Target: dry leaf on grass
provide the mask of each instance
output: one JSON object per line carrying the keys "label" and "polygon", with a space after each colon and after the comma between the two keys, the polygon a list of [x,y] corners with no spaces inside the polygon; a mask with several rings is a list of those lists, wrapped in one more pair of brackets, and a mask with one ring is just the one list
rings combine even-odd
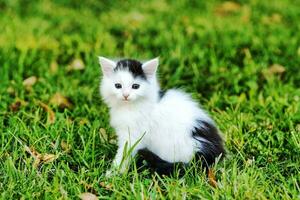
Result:
{"label": "dry leaf on grass", "polygon": [[19,111],[22,106],[26,106],[27,105],[27,101],[26,103],[25,101],[18,98],[17,98],[14,103],[12,103],[9,107],[11,111],[15,112]]}
{"label": "dry leaf on grass", "polygon": [[209,184],[214,187],[216,188],[217,187],[217,183],[213,169],[209,168],[208,172],[208,176]]}
{"label": "dry leaf on grass", "polygon": [[26,149],[24,150],[32,156],[32,157],[36,158],[40,156],[40,155],[32,146],[31,148],[26,145],[25,145],[24,149]]}
{"label": "dry leaf on grass", "polygon": [[[41,155],[32,147],[28,147],[27,145],[24,145],[24,149],[29,155],[30,153],[30,156],[34,158],[33,167],[36,168],[40,165],[41,161],[40,160]],[[21,144],[23,143],[19,141]]]}
{"label": "dry leaf on grass", "polygon": [[95,194],[98,192],[94,189],[93,185],[90,184],[82,180],[81,179],[80,184],[84,186],[85,189]]}
{"label": "dry leaf on grass", "polygon": [[63,140],[61,142],[61,147],[65,152],[69,152],[71,149],[71,145],[70,145],[66,142]]}
{"label": "dry leaf on grass", "polygon": [[62,109],[66,108],[70,108],[69,109],[73,107],[73,105],[68,98],[62,95],[62,94],[57,92],[57,93],[54,94],[51,98],[49,102],[52,105],[57,106]]}
{"label": "dry leaf on grass", "polygon": [[52,154],[45,154],[41,157],[43,158],[41,159],[43,163],[50,163],[57,159],[58,157],[58,155]]}
{"label": "dry leaf on grass", "polygon": [[55,121],[55,114],[53,110],[47,105],[41,102],[39,102],[39,104],[44,110],[44,111],[48,113],[48,123],[53,124]]}
{"label": "dry leaf on grass", "polygon": [[222,16],[226,15],[239,11],[241,9],[241,5],[235,2],[231,1],[225,1],[225,2],[216,7],[215,12],[218,15]]}
{"label": "dry leaf on grass", "polygon": [[281,74],[285,72],[286,71],[285,67],[279,64],[273,64],[273,66],[272,64],[268,70],[271,74]]}
{"label": "dry leaf on grass", "polygon": [[23,81],[23,86],[28,87],[32,87],[37,81],[37,77],[36,76],[32,76],[27,78]]}
{"label": "dry leaf on grass", "polygon": [[93,186],[90,184],[89,184],[86,182],[82,180],[80,182],[81,186],[82,184],[85,188],[86,189],[93,189]]}
{"label": "dry leaf on grass", "polygon": [[35,160],[33,164],[34,167],[38,167],[38,166],[43,163],[47,164],[45,163],[50,163],[57,159],[59,156],[60,155],[48,154],[42,154],[36,151],[35,148],[31,147],[28,147],[26,144],[24,148],[25,150],[25,151],[31,155]]}
{"label": "dry leaf on grass", "polygon": [[263,70],[262,72],[265,77],[268,78],[270,76],[275,75],[279,75],[283,74],[286,70],[285,67],[279,64],[274,64],[272,65],[268,68]]}
{"label": "dry leaf on grass", "polygon": [[88,119],[86,118],[81,118],[79,121],[80,126],[81,125],[85,125],[90,123]]}
{"label": "dry leaf on grass", "polygon": [[84,70],[85,66],[82,60],[78,58],[76,59],[74,59],[70,64],[69,66],[68,64],[67,71],[73,71]]}
{"label": "dry leaf on grass", "polygon": [[100,182],[99,185],[107,190],[112,190],[112,185],[111,184],[107,184],[103,182]]}
{"label": "dry leaf on grass", "polygon": [[91,193],[83,193],[79,195],[79,198],[82,200],[98,200],[98,197],[95,195]]}

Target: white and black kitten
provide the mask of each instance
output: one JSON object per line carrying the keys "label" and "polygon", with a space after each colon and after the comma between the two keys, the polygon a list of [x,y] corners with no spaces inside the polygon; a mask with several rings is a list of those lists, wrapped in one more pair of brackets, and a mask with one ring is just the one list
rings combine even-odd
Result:
{"label": "white and black kitten", "polygon": [[[194,100],[187,94],[179,90],[172,89],[165,92],[161,92],[156,76],[156,72],[159,62],[158,58],[153,59],[143,63],[136,60],[126,59],[116,62],[103,57],[99,57],[100,64],[102,69],[103,75],[100,87],[100,91],[103,99],[110,109],[110,122],[112,126],[116,131],[118,138],[118,148],[117,153],[113,162],[113,170],[118,169],[122,174],[128,167],[130,158],[138,153],[147,161],[151,168],[160,174],[168,174],[174,170],[174,163],[180,163],[187,164],[195,157],[202,160],[203,166],[207,167],[214,163],[215,159],[225,154],[223,143],[220,133],[214,122],[205,111],[200,108]],[[128,153],[124,152],[131,147],[130,156],[123,156]]]}

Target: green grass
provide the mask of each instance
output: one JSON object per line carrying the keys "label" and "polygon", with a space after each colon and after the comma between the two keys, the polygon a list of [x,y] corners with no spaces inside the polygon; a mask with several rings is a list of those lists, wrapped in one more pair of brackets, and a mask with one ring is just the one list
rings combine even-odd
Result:
{"label": "green grass", "polygon": [[[256,0],[240,1],[236,4],[230,4],[219,1],[134,1],[108,2],[59,0],[49,1],[20,1],[0,0],[0,195],[2,199],[73,199],[83,192],[91,192],[102,198],[155,199],[196,199],[300,199],[300,193],[300,8],[300,1],[292,0],[260,1]],[[116,150],[114,130],[109,125],[108,109],[101,100],[98,90],[100,73],[97,55],[112,57],[128,57],[144,59],[160,56],[161,63],[159,71],[162,88],[179,87],[192,94],[214,118],[222,131],[225,139],[228,152],[226,159],[220,162],[214,167],[219,187],[213,189],[203,172],[192,167],[190,172],[182,179],[150,176],[147,171],[139,174],[133,171],[127,174],[105,179],[104,173],[109,167]],[[54,154],[59,157],[52,162],[36,165],[34,157],[25,150],[27,146],[42,154]],[[50,99],[57,92],[69,98],[74,107],[63,109],[49,103]],[[82,71],[69,70],[68,66],[75,58],[83,61],[85,67]],[[31,76],[36,76],[39,80],[31,87],[25,87],[22,81]],[[42,101],[55,113],[55,122],[51,123],[51,113],[41,106]],[[16,101],[24,101],[19,107],[11,108]],[[58,65],[57,71],[50,68]],[[103,135],[103,128],[108,133]]]}

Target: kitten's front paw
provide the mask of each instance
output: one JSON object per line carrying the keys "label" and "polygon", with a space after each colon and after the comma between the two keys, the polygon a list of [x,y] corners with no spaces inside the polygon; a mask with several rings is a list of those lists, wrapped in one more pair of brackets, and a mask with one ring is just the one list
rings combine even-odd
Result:
{"label": "kitten's front paw", "polygon": [[111,169],[106,171],[105,176],[108,178],[114,176],[123,174],[127,172],[126,168],[124,167],[120,167],[122,168],[113,168]]}
{"label": "kitten's front paw", "polygon": [[106,170],[105,177],[109,178],[116,174],[117,173],[113,170],[108,170],[107,172]]}
{"label": "kitten's front paw", "polygon": [[106,171],[105,176],[105,177],[109,178],[120,174],[120,171],[119,170],[115,168],[111,168],[111,169]]}

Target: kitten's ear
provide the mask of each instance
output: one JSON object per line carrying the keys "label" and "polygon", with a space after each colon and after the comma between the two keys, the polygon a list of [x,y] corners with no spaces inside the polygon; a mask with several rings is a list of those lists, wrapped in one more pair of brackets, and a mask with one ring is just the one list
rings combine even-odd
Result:
{"label": "kitten's ear", "polygon": [[157,68],[159,64],[159,59],[158,57],[153,59],[152,59],[144,63],[143,63],[142,67],[144,72],[146,75],[147,76],[151,77],[155,75]]}
{"label": "kitten's ear", "polygon": [[104,76],[110,76],[113,72],[114,67],[115,69],[116,64],[115,62],[111,60],[104,57],[99,56],[99,62],[101,66],[102,71]]}

